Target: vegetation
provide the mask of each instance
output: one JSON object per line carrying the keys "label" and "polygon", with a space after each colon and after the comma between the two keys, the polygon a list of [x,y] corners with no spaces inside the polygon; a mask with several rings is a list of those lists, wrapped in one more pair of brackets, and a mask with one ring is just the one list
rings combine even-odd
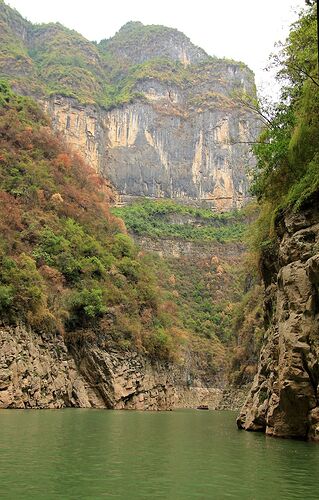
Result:
{"label": "vegetation", "polygon": [[260,349],[264,331],[263,316],[263,288],[257,279],[253,278],[251,274],[247,273],[246,280],[252,280],[251,284],[238,302],[234,305],[233,326],[235,333],[235,345],[231,355],[230,376],[230,382],[235,385],[239,386],[252,382],[253,378],[256,373]]}
{"label": "vegetation", "polygon": [[213,213],[211,209],[198,208],[188,205],[183,205],[170,200],[153,201],[148,199],[128,205],[112,209],[112,212],[123,219],[128,229],[139,235],[161,238],[176,238],[199,242],[212,241],[224,242],[239,241],[243,238],[246,225],[245,213],[243,211],[221,213]]}
{"label": "vegetation", "polygon": [[85,331],[111,339],[123,345],[133,344],[156,356],[173,357],[183,336],[178,320],[170,311],[161,288],[157,284],[154,268],[146,258],[138,255],[138,250],[129,236],[125,234],[123,222],[110,214],[107,201],[112,195],[103,182],[80,158],[66,147],[62,139],[51,132],[47,119],[31,99],[16,96],[5,82],[0,82],[0,231],[2,236],[0,244],[0,311],[2,323],[9,324],[23,323],[40,332],[54,332],[58,330],[70,340],[77,341],[78,332]]}
{"label": "vegetation", "polygon": [[[175,30],[158,26],[144,26],[140,23],[128,23],[113,39],[96,44],[87,41],[81,35],[58,24],[32,25],[0,0],[0,70],[6,81],[0,81],[0,233],[0,317],[3,324],[23,323],[38,332],[60,332],[70,342],[79,342],[87,336],[109,339],[125,347],[133,344],[155,357],[176,358],[182,354],[183,346],[191,344],[191,352],[198,352],[201,365],[217,371],[227,363],[225,351],[237,341],[234,332],[241,321],[237,317],[237,307],[241,299],[244,276],[239,267],[240,258],[212,258],[210,253],[196,257],[175,259],[146,255],[135,246],[119,217],[123,217],[129,230],[139,235],[195,242],[200,250],[226,245],[243,240],[246,224],[245,212],[215,214],[210,210],[191,207],[167,201],[146,201],[110,211],[107,205],[113,194],[79,157],[67,148],[62,139],[53,135],[48,120],[31,99],[16,96],[6,82],[12,82],[14,88],[37,97],[58,94],[73,97],[84,103],[98,103],[107,109],[144,98],[141,82],[152,80],[189,89],[200,83],[198,93],[189,92],[189,106],[233,106],[233,100],[215,92],[211,92],[206,84],[214,78],[221,86],[225,64],[234,64],[242,70],[243,64],[210,58],[194,66],[186,66],[163,55],[154,59],[150,53],[133,65],[125,54],[139,46],[147,47],[166,36],[183,36]],[[249,354],[237,355],[239,379],[246,380],[247,372],[240,371]],[[21,33],[29,33],[23,39]]]}
{"label": "vegetation", "polygon": [[[56,23],[33,25],[21,17],[19,13],[0,1],[0,75],[22,93],[38,97],[56,94],[75,98],[82,103],[95,103],[107,109],[126,104],[145,97],[139,86],[140,82],[149,79],[189,88],[197,83],[209,82],[212,78],[212,61],[214,70],[213,76],[218,82],[226,64],[234,64],[240,68],[246,67],[241,63],[204,56],[203,61],[195,65],[186,66],[170,58],[165,48],[165,40],[175,38],[178,42],[189,39],[175,29],[155,25],[145,26],[141,23],[135,22],[128,23],[111,39],[102,41],[98,44],[87,40],[76,32]],[[232,106],[232,100],[218,93],[211,93],[202,88],[198,94],[190,95],[190,106],[199,107],[203,105],[214,106],[217,101],[219,105]],[[143,58],[136,51],[136,47],[143,47]],[[22,37],[21,33],[27,33],[28,37]],[[157,50],[158,57],[153,57]]]}
{"label": "vegetation", "polygon": [[261,205],[261,214],[257,224],[254,241],[257,248],[266,249],[275,245],[275,234],[274,227],[275,221],[285,210],[293,210],[297,211],[317,193],[319,188],[319,87],[317,57],[316,17],[315,6],[311,5],[307,10],[302,12],[298,21],[293,25],[286,43],[282,45],[279,55],[273,60],[278,69],[278,78],[284,82],[280,101],[272,112],[268,121],[268,125],[260,137],[260,143],[253,148],[257,158],[257,168],[255,172],[252,190],[259,200]]}
{"label": "vegetation", "polygon": [[[278,71],[278,77],[283,83],[281,98],[277,104],[269,106],[265,103],[258,104],[250,100],[245,100],[245,105],[251,106],[264,121],[265,127],[257,144],[253,147],[257,160],[257,167],[253,174],[252,193],[257,197],[259,204],[259,215],[255,223],[250,228],[249,238],[251,243],[250,270],[257,270],[256,264],[269,256],[273,258],[276,254],[278,242],[276,228],[282,216],[289,211],[298,211],[309,203],[313,203],[319,193],[319,87],[317,57],[316,16],[314,4],[309,2],[309,8],[301,13],[298,21],[293,25],[288,38],[281,46],[279,54],[272,59]],[[264,329],[262,306],[263,292],[257,276],[253,276],[251,284],[240,302],[235,305],[235,310],[233,327],[236,334],[236,345],[231,356],[230,381],[238,385],[251,381],[256,370],[258,354]]]}
{"label": "vegetation", "polygon": [[[244,255],[238,246],[236,253],[231,251],[232,243],[239,243],[244,237],[246,224],[255,214],[255,206],[239,212],[215,213],[210,209],[185,205],[168,200],[144,200],[111,210],[113,213],[124,218],[127,228],[136,236],[146,236],[157,242],[157,246],[163,249],[163,256],[154,255],[157,278],[165,291],[166,301],[175,309],[175,313],[183,330],[188,332],[193,351],[208,373],[224,370],[229,363],[234,366],[234,375],[232,382],[240,385],[251,381],[256,369],[259,343],[254,337],[255,326],[261,329],[261,292],[256,303],[254,288],[249,285],[244,293],[247,272],[244,266]],[[182,256],[174,257],[169,242],[165,238],[196,242]],[[148,245],[143,243],[143,249]]]}
{"label": "vegetation", "polygon": [[163,258],[163,264],[160,271],[162,282],[165,283],[165,270],[170,291],[169,298],[176,303],[184,328],[197,336],[213,340],[217,339],[225,345],[231,345],[233,338],[233,322],[234,304],[240,300],[242,292],[242,281],[243,275],[236,265],[238,258],[232,262],[216,257],[210,257],[208,248],[200,257],[201,251],[200,247],[198,258],[184,256],[177,259],[171,258]]}

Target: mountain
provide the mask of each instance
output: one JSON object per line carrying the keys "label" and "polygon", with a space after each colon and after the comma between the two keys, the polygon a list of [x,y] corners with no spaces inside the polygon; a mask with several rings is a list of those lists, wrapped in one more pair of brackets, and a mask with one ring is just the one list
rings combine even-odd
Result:
{"label": "mountain", "polygon": [[[126,207],[109,209],[116,197],[112,188],[66,144],[65,140],[51,129],[50,119],[33,99],[16,95],[5,82],[0,82],[0,297],[0,408],[57,408],[67,406],[154,409],[166,409],[178,406],[195,406],[205,401],[215,408],[222,402],[224,389],[228,386],[228,357],[232,352],[234,341],[232,327],[235,305],[241,298],[242,277],[239,269],[245,249],[241,241],[246,222],[245,213],[214,214],[210,211],[168,202]],[[160,238],[148,243],[140,239],[137,246],[127,233],[123,221],[117,215],[125,217],[129,229],[134,225],[137,234],[154,237],[154,229]],[[247,366],[246,356],[240,365],[244,370]],[[232,398],[227,407],[239,405]],[[161,257],[162,248],[167,252],[167,258]]]}
{"label": "mountain", "polygon": [[248,143],[254,140],[260,128],[260,123],[255,114],[239,105],[236,96],[246,94],[255,96],[254,74],[242,63],[208,56],[203,50],[193,45],[186,36],[174,29],[156,25],[146,26],[137,22],[129,22],[111,39],[95,43],[85,40],[81,35],[58,24],[33,25],[24,20],[18,13],[0,2],[1,44],[0,73],[21,93],[36,97],[51,114],[55,128],[64,133],[68,141],[80,151],[94,168],[110,180],[124,199],[139,196],[158,198],[167,197],[193,202],[204,202],[218,210],[241,207],[249,198],[247,171],[255,166]]}
{"label": "mountain", "polygon": [[146,26],[139,22],[128,22],[119,30],[113,38],[106,40],[102,40],[99,44],[99,48],[107,55],[114,60],[120,61],[129,67],[133,65],[138,65],[157,58],[169,59],[173,61],[179,61],[185,65],[196,64],[209,60],[209,56],[200,47],[195,47],[185,35],[177,30],[159,25],[150,25]]}
{"label": "mountain", "polygon": [[[56,23],[34,26],[0,0],[0,69],[3,80],[0,85],[0,357],[0,407],[60,407],[67,406],[154,409],[193,406],[208,401],[213,408],[234,408],[239,404],[238,391],[228,390],[229,382],[241,385],[255,379],[237,421],[238,427],[280,437],[319,440],[319,354],[318,331],[319,299],[318,124],[319,108],[316,15],[313,1],[294,25],[278,59],[279,75],[285,82],[279,104],[272,109],[267,124],[254,147],[255,159],[250,156],[248,145],[260,133],[260,120],[239,104],[241,97],[255,94],[253,73],[242,63],[210,57],[175,29],[128,22],[112,39],[94,43]],[[221,212],[242,206],[249,199],[246,166],[252,169],[252,190],[259,202],[260,214],[250,230],[253,252],[248,258],[249,272],[244,272],[244,247],[241,243],[248,212]],[[30,96],[34,97],[49,114],[58,136],[50,129],[51,121]],[[119,195],[126,204],[108,209]],[[264,286],[263,316],[258,271]],[[142,196],[172,200],[139,200]],[[135,246],[121,218],[139,246]],[[24,97],[14,94],[7,82]],[[111,180],[117,191],[100,176]]]}

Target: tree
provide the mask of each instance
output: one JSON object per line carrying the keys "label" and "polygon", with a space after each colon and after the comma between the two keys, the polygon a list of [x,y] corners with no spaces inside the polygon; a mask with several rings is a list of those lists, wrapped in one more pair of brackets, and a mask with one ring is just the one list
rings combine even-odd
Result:
{"label": "tree", "polygon": [[[319,81],[317,77],[316,68],[317,63],[316,52],[317,41],[316,36],[316,20],[315,9],[313,5],[307,11],[302,13],[299,19],[295,22],[287,40],[281,47],[279,54],[272,61],[278,70],[277,77],[283,84],[280,102],[269,112],[264,121],[266,128],[253,148],[257,159],[257,167],[254,173],[252,192],[260,199],[278,200],[287,189],[291,185],[302,175],[307,161],[312,159],[316,149],[314,145],[318,136],[312,124],[318,121],[316,117],[317,102],[315,97],[318,93]],[[303,144],[301,144],[301,134],[303,139]]]}

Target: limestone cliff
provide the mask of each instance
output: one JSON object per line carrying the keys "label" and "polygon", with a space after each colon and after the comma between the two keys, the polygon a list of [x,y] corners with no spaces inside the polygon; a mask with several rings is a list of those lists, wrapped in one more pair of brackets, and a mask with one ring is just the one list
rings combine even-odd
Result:
{"label": "limestone cliff", "polygon": [[279,244],[278,251],[273,254],[264,255],[262,272],[266,288],[265,295],[265,318],[267,330],[265,336],[263,348],[261,352],[258,371],[248,398],[238,419],[238,426],[247,430],[262,431],[269,435],[319,440],[319,410],[318,393],[319,369],[318,310],[319,256],[318,252],[319,236],[319,214],[317,208],[317,198],[298,214],[288,213],[278,218],[276,227]]}
{"label": "limestone cliff", "polygon": [[55,127],[63,132],[72,145],[79,150],[93,167],[111,181],[121,195],[178,198],[195,201],[205,201],[219,210],[241,207],[249,198],[247,170],[255,165],[248,144],[256,138],[260,125],[254,114],[238,105],[235,96],[239,94],[255,95],[254,75],[244,63],[208,56],[205,51],[193,45],[185,35],[174,29],[156,25],[146,26],[137,22],[129,22],[113,37],[98,44],[90,42],[77,33],[54,23],[34,26],[1,1],[0,6],[1,45],[0,76],[9,80],[17,91],[37,97],[52,115]]}
{"label": "limestone cliff", "polygon": [[[215,92],[218,83],[213,78],[205,84],[209,102],[193,105],[189,100],[202,97],[204,91],[193,85],[186,89],[154,80],[140,81],[137,87],[145,99],[108,111],[92,106],[81,106],[73,99],[55,97],[46,101],[45,106],[53,118],[55,127],[66,135],[71,144],[81,151],[96,170],[112,181],[119,193],[125,197],[135,196],[164,197],[207,202],[219,210],[241,207],[249,198],[247,171],[254,163],[247,144],[255,138],[258,130],[258,122],[252,114],[241,109],[224,96]],[[230,80],[245,82],[249,74],[236,65],[224,63],[224,70]]]}

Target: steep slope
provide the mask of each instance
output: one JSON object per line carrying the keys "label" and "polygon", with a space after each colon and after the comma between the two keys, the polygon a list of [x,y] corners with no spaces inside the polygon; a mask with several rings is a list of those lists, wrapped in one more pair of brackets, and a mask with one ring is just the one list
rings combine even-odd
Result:
{"label": "steep slope", "polygon": [[[124,199],[143,196],[176,198],[189,204],[172,213],[165,227],[177,234],[162,233],[157,241],[144,234],[137,238],[142,247],[141,253],[127,236],[121,222],[111,215],[103,199],[105,195],[113,202],[116,195],[108,183],[103,182],[71,151],[44,126],[49,123],[32,101],[14,96],[4,83],[2,90],[2,167],[3,212],[12,211],[12,220],[3,222],[4,241],[1,292],[2,337],[6,358],[17,352],[20,362],[3,375],[7,405],[33,405],[31,394],[37,393],[37,406],[85,405],[153,409],[203,402],[203,396],[216,408],[227,382],[230,350],[235,347],[233,320],[243,284],[236,272],[242,261],[243,246],[240,241],[244,224],[240,214],[212,215],[211,207],[222,211],[242,206],[249,199],[246,167],[255,165],[247,145],[261,126],[254,116],[238,106],[235,94],[255,92],[252,72],[242,63],[212,58],[193,45],[186,36],[170,28],[129,23],[112,39],[95,44],[58,24],[33,26],[0,1],[0,20],[4,28],[0,71],[22,94],[33,95],[51,115],[54,126],[96,171],[111,180]],[[39,380],[26,373],[38,371],[43,379],[54,379],[54,358],[62,368],[57,401],[39,391]],[[238,380],[249,381],[254,369],[254,354],[246,356],[247,352],[237,355]],[[46,335],[50,345],[40,369],[35,366],[38,353],[44,353]],[[145,252],[149,248],[167,254],[162,260]],[[209,206],[198,217],[190,204]],[[32,331],[9,329],[21,322]],[[57,330],[60,336],[56,346],[53,340]],[[22,396],[18,388],[21,383],[26,388]],[[188,222],[177,220],[185,214]]]}
{"label": "steep slope", "polygon": [[319,259],[318,249],[319,235],[318,193],[298,214],[288,213],[278,222],[277,228],[280,245],[277,253],[263,257],[263,276],[266,287],[265,310],[265,318],[267,329],[259,363],[258,373],[254,381],[249,398],[241,412],[238,422],[239,426],[249,430],[263,431],[274,436],[319,439],[319,411],[317,390],[319,378],[318,362],[319,358],[318,325],[318,301]]}
{"label": "steep slope", "polygon": [[113,199],[113,191],[79,156],[68,148],[61,137],[51,133],[49,121],[32,99],[15,95],[6,84],[0,82],[0,311],[0,408],[59,408],[65,406],[154,409],[162,409],[208,402],[215,408],[221,399],[226,380],[225,364],[227,343],[206,325],[205,335],[201,336],[182,316],[182,305],[171,299],[175,296],[169,292],[169,269],[160,271],[158,259],[141,252],[126,233],[123,221],[110,213],[109,204]]}
{"label": "steep slope", "polygon": [[258,162],[254,188],[260,199],[262,209],[255,236],[255,245],[259,248],[261,272],[265,287],[265,299],[264,303],[266,331],[257,374],[249,396],[238,419],[238,426],[243,429],[260,431],[276,436],[319,440],[319,407],[318,394],[319,372],[318,319],[318,251],[319,225],[318,204],[319,182],[319,91],[315,7],[311,6],[300,18],[291,31],[281,54],[280,73],[285,79],[285,87],[270,128],[261,137],[261,143],[256,149]]}
{"label": "steep slope", "polygon": [[0,55],[1,75],[15,79],[20,77],[30,81],[35,75],[35,68],[32,60],[28,53],[27,45],[31,26],[27,21],[23,19],[18,12],[10,8],[1,0],[0,3]]}
{"label": "steep slope", "polygon": [[[157,300],[158,292],[152,271],[137,254],[137,250],[130,238],[126,235],[122,221],[111,216],[107,204],[112,200],[113,192],[76,154],[67,148],[61,137],[55,137],[48,127],[48,120],[32,100],[15,96],[3,82],[0,88],[0,145],[1,231],[2,237],[0,249],[1,265],[1,298],[0,302],[1,320],[12,324],[21,322],[37,330],[50,332],[59,330],[72,336],[72,331],[85,328],[102,331],[102,318],[109,314],[106,328],[110,336],[113,328],[117,335],[121,332],[136,341],[152,337],[152,331],[159,304]],[[143,314],[146,308],[149,312],[147,321]],[[164,327],[159,319],[158,328]]]}
{"label": "steep slope", "polygon": [[[251,206],[239,212],[229,212],[222,214],[214,214],[211,210],[185,205],[168,200],[140,200],[132,204],[112,209],[113,213],[123,218],[130,233],[144,251],[151,252],[156,260],[158,280],[166,291],[167,299],[186,330],[191,334],[192,351],[196,354],[198,369],[209,386],[219,379],[219,386],[225,392],[220,407],[236,409],[242,400],[247,384],[251,383],[257,370],[257,362],[260,345],[260,336],[257,331],[262,332],[261,295],[261,288],[251,274],[247,277],[247,259],[246,234],[249,224],[255,217],[255,207]],[[189,375],[191,385],[193,374],[190,368]]]}
{"label": "steep slope", "polygon": [[[180,198],[192,201],[205,201],[219,210],[241,207],[249,198],[247,172],[254,164],[247,143],[255,138],[260,126],[254,114],[241,108],[235,98],[236,94],[255,94],[254,74],[242,63],[209,57],[202,49],[194,46],[186,36],[176,30],[160,26],[144,26],[140,23],[128,23],[111,39],[95,44],[86,40],[80,35],[57,24],[31,26],[1,1],[0,6],[0,18],[5,29],[3,39],[5,51],[0,61],[0,74],[10,80],[19,91],[36,96],[51,114],[56,128],[64,133],[71,144],[79,149],[96,170],[112,181],[118,192],[124,196],[142,196]],[[18,23],[23,24],[24,35],[20,37]]]}

